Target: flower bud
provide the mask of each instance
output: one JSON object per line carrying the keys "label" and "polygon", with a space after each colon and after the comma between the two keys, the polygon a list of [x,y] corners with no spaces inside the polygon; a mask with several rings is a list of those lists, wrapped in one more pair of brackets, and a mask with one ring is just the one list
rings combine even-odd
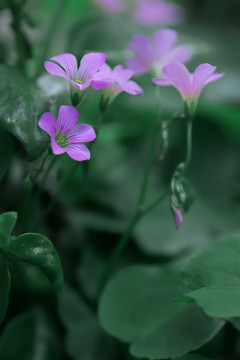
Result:
{"label": "flower bud", "polygon": [[172,207],[172,211],[175,223],[177,229],[179,229],[183,221],[182,215],[180,209],[178,208]]}

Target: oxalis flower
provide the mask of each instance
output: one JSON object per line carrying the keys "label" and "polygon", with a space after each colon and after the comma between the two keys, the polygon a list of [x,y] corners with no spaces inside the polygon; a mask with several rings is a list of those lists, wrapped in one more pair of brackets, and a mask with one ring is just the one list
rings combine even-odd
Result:
{"label": "oxalis flower", "polygon": [[163,67],[164,78],[158,78],[151,80],[156,84],[160,86],[174,86],[180,93],[190,112],[194,113],[198,98],[203,88],[208,84],[223,77],[225,73],[215,73],[216,67],[209,64],[202,64],[198,66],[193,74],[189,73],[188,69],[181,62],[176,62]]}
{"label": "oxalis flower", "polygon": [[94,77],[92,81],[92,86],[95,90],[99,90],[105,88],[103,95],[102,107],[103,109],[112,102],[117,95],[124,91],[132,95],[136,95],[144,92],[142,89],[136,82],[129,80],[134,74],[132,70],[126,69],[121,65],[115,66],[113,70],[105,63],[102,68]]}
{"label": "oxalis flower", "polygon": [[128,68],[133,70],[135,74],[140,74],[148,72],[154,72],[155,76],[161,76],[163,66],[178,61],[184,62],[189,60],[190,56],[190,52],[186,46],[178,46],[174,47],[174,45],[177,41],[178,35],[176,31],[169,29],[162,29],[154,33],[151,43],[147,36],[140,34],[135,35],[130,42],[128,47],[135,55],[135,57],[127,59],[126,64]]}
{"label": "oxalis flower", "polygon": [[49,74],[56,76],[59,76],[68,80],[71,85],[81,91],[82,91],[89,87],[93,78],[97,71],[101,69],[106,60],[106,53],[91,53],[84,55],[81,61],[78,69],[77,60],[73,54],[65,53],[60,55],[53,57],[48,61],[45,62],[45,67]]}
{"label": "oxalis flower", "polygon": [[43,114],[38,123],[40,127],[50,135],[51,139],[51,147],[54,154],[58,155],[66,152],[71,158],[78,161],[89,160],[90,158],[90,152],[86,146],[81,143],[92,141],[96,138],[95,132],[91,126],[87,124],[76,124],[79,116],[77,109],[71,106],[61,106],[60,108],[58,117],[56,123],[53,115],[48,112]]}
{"label": "oxalis flower", "polygon": [[137,21],[147,26],[159,26],[178,23],[183,17],[183,9],[179,6],[173,3],[166,2],[163,0],[126,0],[128,1],[120,0],[94,0],[95,3],[103,9],[109,12],[124,12],[128,14],[132,17]]}
{"label": "oxalis flower", "polygon": [[140,0],[137,4],[134,14],[135,19],[144,24],[150,26],[159,26],[178,23],[183,17],[183,9],[179,6],[175,4],[163,1],[164,0]]}

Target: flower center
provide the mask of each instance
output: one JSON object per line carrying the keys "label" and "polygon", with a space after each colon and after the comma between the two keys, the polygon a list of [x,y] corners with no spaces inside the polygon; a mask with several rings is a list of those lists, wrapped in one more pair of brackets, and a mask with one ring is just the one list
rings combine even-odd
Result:
{"label": "flower center", "polygon": [[67,147],[69,144],[69,143],[68,139],[66,135],[60,133],[56,133],[55,136],[55,140],[58,145],[63,148]]}
{"label": "flower center", "polygon": [[80,80],[75,81],[79,84],[80,84],[84,83]]}

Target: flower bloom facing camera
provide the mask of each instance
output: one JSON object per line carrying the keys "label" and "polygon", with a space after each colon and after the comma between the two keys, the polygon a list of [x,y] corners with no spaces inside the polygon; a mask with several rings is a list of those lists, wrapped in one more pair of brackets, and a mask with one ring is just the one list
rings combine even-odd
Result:
{"label": "flower bloom facing camera", "polygon": [[136,95],[144,92],[142,89],[136,82],[129,80],[134,75],[133,71],[128,69],[124,69],[122,65],[118,65],[113,68],[113,70],[106,64],[104,64],[101,70],[95,76],[92,82],[92,86],[95,90],[99,90],[105,88],[103,96],[104,101],[105,105],[110,104],[117,95],[123,92],[126,92],[132,95]]}
{"label": "flower bloom facing camera", "polygon": [[76,124],[79,116],[77,111],[74,107],[70,106],[61,106],[60,108],[58,117],[56,123],[53,115],[48,112],[43,114],[39,121],[39,127],[45,131],[50,135],[51,139],[51,147],[54,154],[58,155],[66,152],[71,158],[78,161],[89,160],[90,158],[90,152],[88,148],[81,143],[92,141],[96,138],[95,132],[91,126],[87,124]]}
{"label": "flower bloom facing camera", "polygon": [[129,44],[129,48],[135,55],[135,57],[127,59],[126,64],[128,68],[134,71],[134,74],[139,74],[149,72],[151,71],[154,72],[155,76],[161,76],[163,66],[178,61],[184,62],[189,60],[190,56],[190,52],[186,46],[173,46],[177,41],[178,35],[176,31],[169,29],[162,29],[154,33],[152,40],[152,43],[145,35],[139,34],[135,35]]}
{"label": "flower bloom facing camera", "polygon": [[59,76],[68,80],[71,85],[81,91],[82,91],[89,87],[91,84],[92,79],[96,73],[96,72],[100,70],[106,60],[106,53],[91,53],[84,55],[81,60],[79,68],[78,68],[76,56],[66,53],[60,55],[53,57],[48,61],[45,62],[45,67],[48,73],[55,76]]}
{"label": "flower bloom facing camera", "polygon": [[180,93],[184,101],[187,105],[190,111],[194,112],[197,101],[200,94],[203,88],[208,84],[223,77],[225,73],[215,73],[216,67],[209,64],[202,64],[198,66],[193,74],[189,73],[188,69],[181,62],[176,62],[163,67],[164,78],[159,78],[153,79],[154,83],[160,86],[172,86],[176,88]]}
{"label": "flower bloom facing camera", "polygon": [[134,16],[137,21],[146,25],[151,26],[159,26],[173,24],[178,23],[183,17],[183,9],[179,6],[175,4],[163,1],[164,0],[140,0],[137,4],[134,12]]}

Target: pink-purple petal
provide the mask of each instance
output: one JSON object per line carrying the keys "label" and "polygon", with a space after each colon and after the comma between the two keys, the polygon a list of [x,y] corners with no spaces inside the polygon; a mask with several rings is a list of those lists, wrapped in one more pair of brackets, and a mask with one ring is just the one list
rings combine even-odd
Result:
{"label": "pink-purple petal", "polygon": [[132,81],[127,81],[120,84],[120,85],[123,90],[128,93],[132,95],[136,95],[142,93],[143,93],[143,91],[142,89],[136,82]]}
{"label": "pink-purple petal", "polygon": [[105,53],[91,53],[87,54],[82,58],[78,72],[78,79],[84,82],[87,80],[91,80],[92,79],[96,72],[100,70],[105,62],[107,57]]}
{"label": "pink-purple petal", "polygon": [[132,39],[129,44],[129,49],[133,51],[138,59],[139,59],[144,66],[148,68],[151,66],[153,59],[153,54],[152,45],[149,40],[146,36],[141,34],[136,34]]}
{"label": "pink-purple petal", "polygon": [[199,95],[207,80],[214,72],[216,69],[216,67],[209,64],[200,64],[196,69],[193,75],[193,93],[197,96]]}
{"label": "pink-purple petal", "polygon": [[73,129],[68,133],[68,137],[70,145],[78,143],[93,141],[96,137],[96,134],[94,130],[91,125],[85,124],[76,124]]}
{"label": "pink-purple petal", "polygon": [[157,85],[165,87],[172,86],[174,85],[173,82],[165,78],[154,78],[152,79],[153,83],[155,83]]}
{"label": "pink-purple petal", "polygon": [[123,65],[118,65],[114,67],[113,71],[113,75],[115,75],[116,79],[117,80],[122,81],[126,81],[130,79],[133,76],[134,72],[134,71],[129,69],[125,69],[124,70]]}
{"label": "pink-purple petal", "polygon": [[39,127],[45,131],[51,136],[53,136],[55,132],[56,128],[56,123],[54,117],[50,112],[45,112],[41,117],[38,123]]}
{"label": "pink-purple petal", "polygon": [[182,19],[183,15],[183,11],[181,7],[177,5],[166,2],[162,0],[139,0],[136,9],[134,13],[134,17],[140,22],[146,25],[151,26],[173,24],[178,22]]}
{"label": "pink-purple petal", "polygon": [[133,71],[135,75],[142,74],[149,71],[148,67],[138,58],[131,58],[126,60],[126,67],[132,70],[134,70]]}
{"label": "pink-purple petal", "polygon": [[73,144],[66,148],[66,151],[71,158],[77,161],[82,161],[91,159],[90,158],[90,152],[88,148],[85,145],[81,144]]}
{"label": "pink-purple petal", "polygon": [[73,128],[77,121],[79,116],[78,112],[75,107],[62,105],[60,108],[56,126],[56,131],[57,131],[63,134],[66,134]]}
{"label": "pink-purple petal", "polygon": [[46,71],[52,75],[57,76],[59,76],[68,80],[69,78],[66,72],[58,65],[50,61],[47,61],[44,63]]}
{"label": "pink-purple petal", "polygon": [[58,145],[55,140],[54,136],[51,136],[51,149],[52,147],[53,154],[57,155],[64,154],[62,153],[66,152],[66,148],[63,148]]}
{"label": "pink-purple petal", "polygon": [[205,85],[206,85],[221,78],[226,74],[222,73],[215,73],[217,74],[213,74],[209,76],[205,83]]}
{"label": "pink-purple petal", "polygon": [[112,81],[113,80],[94,80],[91,82],[91,86],[92,86],[94,90],[100,90],[105,88],[111,85]]}
{"label": "pink-purple petal", "polygon": [[77,67],[78,69],[76,57],[74,55],[67,53],[65,53],[60,55],[50,58],[52,59],[49,59],[55,61],[63,67],[66,72],[69,79],[76,79],[77,73]]}
{"label": "pink-purple petal", "polygon": [[177,40],[178,36],[176,31],[169,29],[162,29],[154,33],[153,38],[153,42],[154,60],[156,60],[161,61],[164,56],[168,53]]}
{"label": "pink-purple petal", "polygon": [[166,64],[169,64],[173,62],[177,62],[177,61],[185,63],[186,62],[191,58],[189,49],[185,46],[183,45],[179,45],[181,46],[178,46],[169,51],[164,58],[163,62]]}
{"label": "pink-purple petal", "polygon": [[[108,64],[104,63],[100,70],[100,72],[109,73],[113,72],[112,71],[111,68]],[[97,72],[96,75],[98,74]]]}
{"label": "pink-purple petal", "polygon": [[189,72],[185,66],[185,65],[179,62],[175,62],[175,63],[170,64],[163,67],[163,72],[166,78],[171,81],[173,82],[173,86],[177,88],[177,89],[181,94],[184,99],[191,95],[192,91],[191,81]]}

